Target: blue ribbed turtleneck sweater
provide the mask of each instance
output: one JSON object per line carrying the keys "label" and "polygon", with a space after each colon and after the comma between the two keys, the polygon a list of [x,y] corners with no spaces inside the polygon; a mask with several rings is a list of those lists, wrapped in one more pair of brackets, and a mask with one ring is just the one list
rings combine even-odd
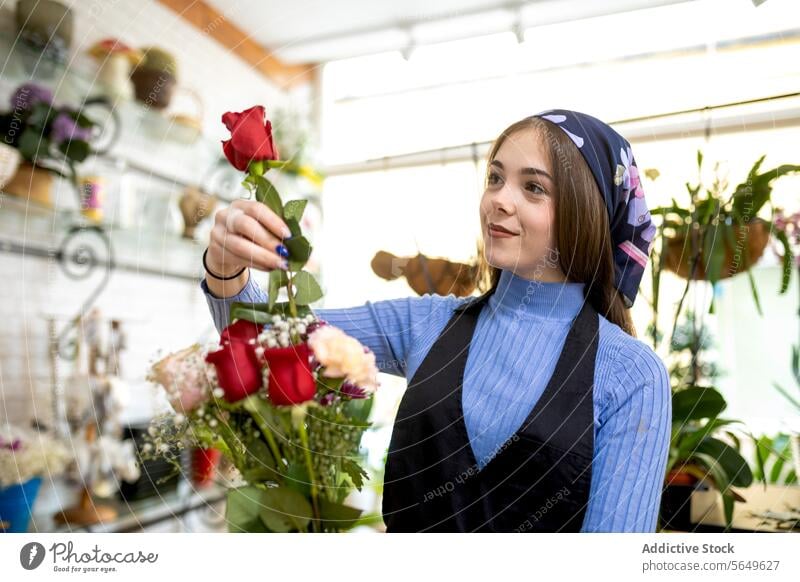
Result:
{"label": "blue ribbed turtleneck sweater", "polygon": [[[582,531],[625,531],[648,532],[655,531],[669,444],[671,419],[671,396],[669,379],[664,364],[648,345],[634,338],[601,316],[594,388],[594,429],[595,443],[589,502]],[[572,322],[583,305],[583,283],[544,283],[525,279],[505,269],[495,292],[481,312],[468,355],[463,383],[463,406],[469,438],[476,458],[481,465],[518,429],[543,392],[552,375]],[[427,294],[423,296],[371,302],[349,308],[313,309],[317,316],[338,327],[373,350],[380,370],[411,379],[457,306],[467,298]],[[220,330],[228,323],[229,304],[234,301],[266,302],[266,295],[251,280],[238,295],[224,299],[214,297],[202,283],[216,327]]]}

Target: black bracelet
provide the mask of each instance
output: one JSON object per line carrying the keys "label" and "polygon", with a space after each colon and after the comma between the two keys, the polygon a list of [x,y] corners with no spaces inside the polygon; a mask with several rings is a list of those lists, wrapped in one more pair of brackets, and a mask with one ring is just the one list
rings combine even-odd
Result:
{"label": "black bracelet", "polygon": [[215,279],[224,281],[238,278],[248,267],[243,267],[240,271],[235,274],[231,276],[225,277],[221,277],[212,272],[207,266],[206,259],[208,248],[205,249],[202,260],[204,269],[208,275]]}

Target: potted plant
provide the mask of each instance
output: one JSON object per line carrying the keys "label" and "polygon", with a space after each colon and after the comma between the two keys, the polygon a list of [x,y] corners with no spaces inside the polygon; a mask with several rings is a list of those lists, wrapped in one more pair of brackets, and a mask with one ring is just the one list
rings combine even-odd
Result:
{"label": "potted plant", "polygon": [[117,39],[109,38],[97,42],[89,49],[88,54],[94,58],[98,64],[97,80],[105,92],[112,100],[121,99],[131,99],[133,95],[133,89],[131,81],[131,69],[141,62],[142,56],[141,52],[126,45]]}
{"label": "potted plant", "polygon": [[60,474],[71,460],[66,447],[45,433],[7,425],[0,428],[0,531],[11,532],[27,532],[32,508],[41,485],[42,479],[45,475],[52,476]]}
{"label": "potted plant", "polygon": [[177,62],[173,55],[165,50],[158,47],[148,47],[143,50],[143,57],[133,71],[131,78],[133,82],[136,99],[147,106],[159,110],[165,109],[169,106],[177,81]]}
{"label": "potted plant", "polygon": [[[769,241],[773,226],[772,221],[758,216],[770,201],[774,180],[785,175],[800,171],[800,166],[786,164],[760,172],[765,155],[757,160],[748,173],[747,179],[727,194],[728,182],[718,174],[718,163],[715,167],[715,179],[710,187],[705,187],[700,179],[696,185],[686,184],[691,199],[688,207],[681,206],[674,198],[671,205],[654,209],[651,214],[663,216],[660,228],[662,242],[653,266],[654,290],[662,269],[670,270],[687,280],[687,291],[690,281],[705,280],[714,285],[721,280],[743,272],[748,275],[757,309],[761,313],[757,290],[750,269],[761,256]],[[776,236],[785,249],[783,275],[779,293],[785,293],[788,287],[791,259],[791,251],[785,237]],[[703,154],[697,151],[698,175],[702,168]]]}
{"label": "potted plant", "polygon": [[47,206],[51,206],[50,194],[53,173],[67,178],[79,191],[77,165],[86,159],[92,152],[91,141],[101,128],[79,110],[54,105],[51,90],[29,82],[17,89],[11,99],[11,110],[0,115],[0,131],[6,144],[17,149],[23,161],[12,178],[4,186],[4,192]]}
{"label": "potted plant", "polygon": [[739,438],[729,427],[741,421],[719,418],[727,404],[722,394],[709,384],[709,380],[718,376],[720,372],[713,363],[704,361],[702,354],[711,344],[711,339],[704,325],[698,324],[693,313],[689,313],[683,323],[675,329],[671,342],[672,363],[669,370],[673,385],[672,406],[672,429],[661,515],[662,527],[688,527],[689,498],[695,487],[702,482],[717,489],[722,496],[726,522],[731,525],[734,502],[745,500],[732,487],[748,487],[753,482],[753,474],[748,463],[739,452]]}

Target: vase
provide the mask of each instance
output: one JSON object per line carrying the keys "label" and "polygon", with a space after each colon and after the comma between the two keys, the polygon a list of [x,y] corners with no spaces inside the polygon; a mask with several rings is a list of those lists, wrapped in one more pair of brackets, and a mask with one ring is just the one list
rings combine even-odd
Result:
{"label": "vase", "polygon": [[205,448],[197,447],[192,450],[191,462],[192,474],[192,481],[195,486],[202,487],[208,486],[212,483],[216,468],[221,456],[221,451],[214,448]]}
{"label": "vase", "polygon": [[176,77],[169,72],[155,69],[149,69],[138,67],[132,72],[131,79],[133,82],[136,99],[149,108],[160,110],[166,109],[170,104],[177,81]]}
{"label": "vase", "polygon": [[179,201],[179,206],[185,225],[183,233],[183,237],[189,239],[193,239],[195,234],[195,229],[200,222],[212,214],[216,205],[216,198],[212,195],[206,193],[195,187],[190,187],[185,190]]}
{"label": "vase", "polygon": [[97,76],[98,83],[102,88],[103,92],[113,101],[120,100],[129,100],[133,98],[133,86],[131,80],[131,64],[130,57],[124,54],[110,54],[101,63]]}
{"label": "vase", "polygon": [[53,176],[49,171],[36,167],[26,161],[20,164],[12,179],[7,182],[3,189],[5,193],[15,196],[46,207],[52,207],[51,193],[53,180]]}
{"label": "vase", "polygon": [[103,217],[103,206],[105,195],[105,181],[103,177],[99,176],[84,176],[79,179],[80,203],[80,208],[82,215],[94,222],[101,222]]}
{"label": "vase", "polygon": [[21,161],[21,157],[19,150],[4,143],[0,143],[0,189],[3,189],[8,182],[13,178],[17,171]]}
{"label": "vase", "polygon": [[[756,218],[744,225],[732,225],[734,243],[733,247],[728,240],[719,240],[714,243],[724,245],[725,255],[718,279],[724,279],[745,271],[755,264],[762,255],[770,239],[769,229],[765,221]],[[687,241],[685,236],[667,237],[663,267],[685,279],[689,278],[691,271],[691,243]],[[705,258],[701,250],[693,278],[695,280],[706,280]],[[745,250],[745,246],[749,255],[749,262]],[[719,237],[724,236],[720,232]]]}
{"label": "vase", "polygon": [[23,483],[9,486],[0,490],[0,531],[10,533],[23,533],[28,531],[32,509],[39,491],[42,481],[42,477],[35,477]]}
{"label": "vase", "polygon": [[73,36],[73,12],[67,5],[53,0],[19,0],[16,5],[15,16],[19,39],[32,46],[40,55],[27,54],[22,58],[28,70],[39,78],[52,78],[57,74],[61,65],[67,62]]}

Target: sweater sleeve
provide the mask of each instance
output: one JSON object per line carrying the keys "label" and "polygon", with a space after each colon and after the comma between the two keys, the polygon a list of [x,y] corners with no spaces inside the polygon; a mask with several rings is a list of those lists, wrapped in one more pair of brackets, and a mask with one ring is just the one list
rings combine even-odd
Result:
{"label": "sweater sleeve", "polygon": [[641,341],[630,338],[616,356],[611,375],[614,384],[611,388],[609,401],[600,423],[592,468],[590,499],[582,531],[607,532],[654,532],[657,524],[671,433],[671,391],[668,373],[662,361],[652,349]]}
{"label": "sweater sleeve", "polygon": [[[429,332],[435,331],[448,311],[437,307],[455,306],[459,299],[453,295],[443,296],[426,294],[421,297],[411,297],[378,301],[367,301],[363,304],[345,308],[313,309],[315,316],[339,328],[372,350],[376,358],[376,364],[380,371],[405,377],[408,369],[408,358],[419,338],[426,339]],[[210,292],[204,280],[201,285],[217,330],[221,332],[229,324],[229,311],[231,303],[238,301],[243,302],[262,303],[267,301],[267,295],[253,282],[252,277],[238,295],[226,298],[218,298]]]}

